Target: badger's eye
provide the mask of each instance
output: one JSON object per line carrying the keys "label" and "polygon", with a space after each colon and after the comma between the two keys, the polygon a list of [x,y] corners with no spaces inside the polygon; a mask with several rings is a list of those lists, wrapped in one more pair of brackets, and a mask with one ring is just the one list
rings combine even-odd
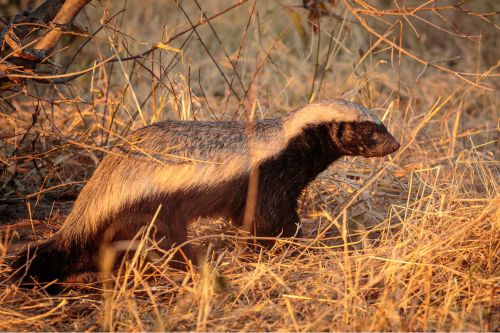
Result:
{"label": "badger's eye", "polygon": [[364,134],[368,137],[370,137],[374,135],[376,131],[374,127],[372,126],[367,126],[366,128],[365,126]]}

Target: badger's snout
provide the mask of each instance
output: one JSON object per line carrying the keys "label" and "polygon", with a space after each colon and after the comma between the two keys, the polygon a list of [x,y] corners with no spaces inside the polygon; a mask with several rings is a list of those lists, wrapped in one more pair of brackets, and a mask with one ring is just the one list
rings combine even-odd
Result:
{"label": "badger's snout", "polygon": [[400,144],[397,140],[393,138],[392,142],[389,145],[392,150],[391,153],[396,151],[400,148]]}
{"label": "badger's snout", "polygon": [[396,152],[400,147],[400,143],[388,132],[386,131],[381,133],[377,133],[373,136],[375,144],[368,148],[363,156],[372,157],[382,157],[390,154]]}
{"label": "badger's snout", "polygon": [[393,153],[399,149],[400,148],[400,144],[391,134],[387,133],[387,137],[385,141],[379,145],[380,152],[380,156],[384,156]]}

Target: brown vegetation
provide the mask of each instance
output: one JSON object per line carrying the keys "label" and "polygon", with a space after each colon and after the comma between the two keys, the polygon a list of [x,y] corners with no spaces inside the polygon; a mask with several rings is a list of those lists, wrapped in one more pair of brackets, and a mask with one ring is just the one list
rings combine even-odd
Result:
{"label": "brown vegetation", "polygon": [[[0,330],[130,330],[275,330],[298,331],[353,330],[499,330],[500,174],[499,155],[499,9],[495,1],[309,1],[272,1],[127,1],[92,2],[86,6],[52,52],[41,59],[16,60],[22,52],[8,52],[4,43],[0,66]],[[117,272],[76,277],[65,292],[51,297],[42,286],[24,290],[9,281],[8,259],[29,242],[45,239],[60,227],[81,187],[107,151],[132,129],[163,119],[246,119],[278,116],[303,102],[325,97],[340,97],[355,100],[375,110],[403,146],[397,153],[384,159],[349,158],[337,163],[308,187],[300,202],[304,239],[281,239],[272,250],[246,250],[238,246],[241,236],[223,221],[197,221],[192,229],[194,243],[209,250],[202,267],[180,272],[167,266],[172,250],[159,257],[146,229],[128,248],[134,254]],[[46,30],[42,29],[15,41],[19,45],[34,44]],[[103,268],[109,257],[103,254]]]}

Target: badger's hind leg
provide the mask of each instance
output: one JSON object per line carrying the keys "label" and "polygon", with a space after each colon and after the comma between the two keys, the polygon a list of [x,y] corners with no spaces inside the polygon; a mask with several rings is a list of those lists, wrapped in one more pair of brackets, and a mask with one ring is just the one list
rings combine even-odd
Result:
{"label": "badger's hind leg", "polygon": [[161,248],[168,251],[175,248],[175,252],[170,262],[170,266],[179,269],[185,270],[189,269],[189,260],[192,264],[197,265],[198,257],[196,252],[191,244],[187,243],[188,239],[188,225],[190,221],[188,218],[177,216],[173,216],[166,212],[160,215],[161,219],[161,223],[158,227],[157,232],[159,236],[163,237],[163,241],[161,244]]}
{"label": "badger's hind leg", "polygon": [[[179,269],[185,270],[189,269],[189,260],[195,265],[197,264],[197,255],[192,246],[188,243],[187,228],[189,221],[189,214],[184,214],[182,209],[173,209],[172,205],[163,205],[158,214],[142,213],[127,213],[117,218],[115,223],[111,224],[110,229],[106,232],[108,241],[103,242],[104,246],[108,246],[113,244],[115,249],[125,250],[127,245],[124,241],[128,241],[134,239],[136,244],[146,238],[153,242],[148,244],[152,250],[149,254],[150,259],[154,259],[159,257],[168,258],[168,251],[175,251],[169,262],[169,266]],[[146,236],[139,234],[147,231],[150,230]],[[133,250],[135,246],[131,246],[129,250]],[[153,250],[156,246],[157,251]]]}

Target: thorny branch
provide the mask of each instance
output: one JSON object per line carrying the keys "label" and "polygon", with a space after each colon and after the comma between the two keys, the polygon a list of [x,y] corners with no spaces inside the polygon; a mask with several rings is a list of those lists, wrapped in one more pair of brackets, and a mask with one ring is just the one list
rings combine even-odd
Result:
{"label": "thorny branch", "polygon": [[52,50],[63,35],[64,30],[68,29],[69,26],[84,6],[90,2],[90,0],[67,0],[63,5],[51,23],[51,28],[46,35],[41,38],[39,42],[35,45],[35,49],[40,51],[46,53]]}
{"label": "thorny branch", "polygon": [[[25,75],[29,73],[36,73],[37,65],[44,62],[55,65],[50,59],[50,53],[61,39],[65,32],[69,30],[73,21],[77,15],[90,0],[47,0],[32,11],[17,15],[7,24],[3,28],[0,34],[0,38],[1,54],[2,58],[0,62],[0,83],[10,82],[16,84],[20,84],[24,81],[19,79],[23,76],[13,76],[12,74],[18,74]],[[32,36],[38,30],[43,27],[48,29],[47,33],[40,37],[36,37],[30,41],[26,42],[25,39]],[[11,86],[7,83],[7,87]]]}
{"label": "thorny branch", "polygon": [[[380,17],[393,16],[399,16],[406,20],[410,17],[414,17],[423,21],[437,29],[453,35],[455,33],[436,26],[416,14],[423,12],[431,12],[441,17],[439,13],[442,11],[453,10],[457,10],[468,15],[478,16],[494,25],[498,30],[500,28],[488,18],[498,14],[498,12],[476,13],[461,7],[470,0],[462,0],[455,4],[439,6],[430,6],[435,1],[425,1],[417,7],[412,7],[385,9],[380,9],[361,0],[343,0],[344,5],[362,27],[370,34],[374,36],[387,45],[401,54],[405,55],[424,66],[424,68],[431,67],[452,75],[472,86],[483,89],[492,90],[490,87],[483,85],[478,81],[475,82],[467,78],[470,73],[463,73],[438,64],[434,61],[428,61],[417,55],[411,52],[404,47],[388,39],[386,35],[377,31],[374,26],[370,25],[364,16]],[[332,16],[333,10],[325,5],[329,1],[315,0],[304,0],[304,8],[310,11],[309,22],[316,30],[316,19],[321,16]],[[336,5],[337,0],[332,0],[332,7]],[[461,37],[469,37],[462,34]],[[358,4],[357,8],[354,4]]]}
{"label": "thorny branch", "polygon": [[[1,88],[2,79],[6,78],[16,83],[20,83],[20,79],[33,79],[40,82],[49,81],[57,83],[65,83],[87,73],[91,72],[96,68],[109,62],[113,62],[117,61],[115,55],[88,68],[74,73],[46,75],[34,72],[31,70],[37,63],[44,62],[52,63],[49,58],[48,53],[53,49],[64,34],[69,32],[67,30],[76,16],[90,0],[69,0],[65,1],[57,0],[48,0],[31,13],[20,18],[15,18],[12,22],[5,26],[0,36],[0,42],[3,59],[0,62],[0,90]],[[52,20],[49,32],[38,40],[33,48],[27,48],[27,46],[21,46],[21,39],[29,32],[29,25],[24,24],[27,22],[42,22],[47,23]],[[203,25],[248,2],[248,0],[241,0],[217,13],[209,17],[205,16],[197,22],[193,22],[190,27],[171,36],[167,42],[168,43]],[[158,43],[142,53],[119,59],[122,61],[129,61],[144,58],[151,54],[155,50],[163,47],[165,43]],[[9,47],[4,48],[3,38],[8,34],[12,35],[16,41],[15,47],[19,50],[26,50],[22,53],[12,51],[12,45],[8,44]],[[22,62],[23,67],[13,66],[4,60],[12,56],[28,60],[31,62]],[[21,24],[24,30],[20,32],[12,33],[15,26]],[[2,53],[9,50],[12,52],[8,56]],[[38,27],[39,25],[31,24],[31,27]],[[24,70],[23,66],[28,67],[28,70]]]}
{"label": "thorny branch", "polygon": [[[30,12],[24,12],[14,17],[5,25],[0,33],[1,56],[0,61],[0,89],[6,89],[24,84],[25,79],[31,79],[43,82],[66,83],[107,63],[118,61],[114,56],[96,64],[90,68],[71,73],[61,75],[56,73],[57,64],[53,63],[51,59],[53,50],[64,34],[75,34],[71,29],[73,20],[91,0],[47,0]],[[384,34],[379,32],[376,27],[367,21],[367,17],[401,17],[406,20],[412,17],[426,21],[417,14],[431,11],[437,15],[442,11],[457,10],[467,15],[474,15],[493,24],[498,27],[491,19],[495,12],[476,13],[462,7],[469,0],[461,0],[456,3],[438,6],[432,6],[432,1],[426,1],[416,7],[401,7],[385,9],[380,9],[361,0],[342,0],[343,4],[355,19],[353,23],[360,24],[369,34],[374,36],[389,47],[421,64],[426,68],[431,67],[455,76],[469,85],[484,89],[491,89],[478,81],[468,79],[469,73],[463,73],[438,64],[431,60],[426,60],[391,40]],[[321,16],[328,16],[338,19],[333,10],[341,1],[308,0],[303,2],[303,8],[310,12],[309,21],[315,32],[318,28],[316,24]],[[198,22],[192,22],[190,27],[170,37],[166,44],[188,32],[195,32],[197,28],[226,13],[248,2],[248,0],[240,0],[223,10],[209,17],[204,14]],[[165,43],[159,43],[138,54],[121,58],[120,61],[133,61],[147,58],[157,49],[162,47]],[[53,72],[47,75],[38,70],[38,65],[42,63],[52,65]],[[35,32],[46,29],[46,33],[35,38]],[[231,81],[229,88],[233,90]],[[89,38],[93,35],[84,34]],[[237,91],[231,91],[237,96]]]}

